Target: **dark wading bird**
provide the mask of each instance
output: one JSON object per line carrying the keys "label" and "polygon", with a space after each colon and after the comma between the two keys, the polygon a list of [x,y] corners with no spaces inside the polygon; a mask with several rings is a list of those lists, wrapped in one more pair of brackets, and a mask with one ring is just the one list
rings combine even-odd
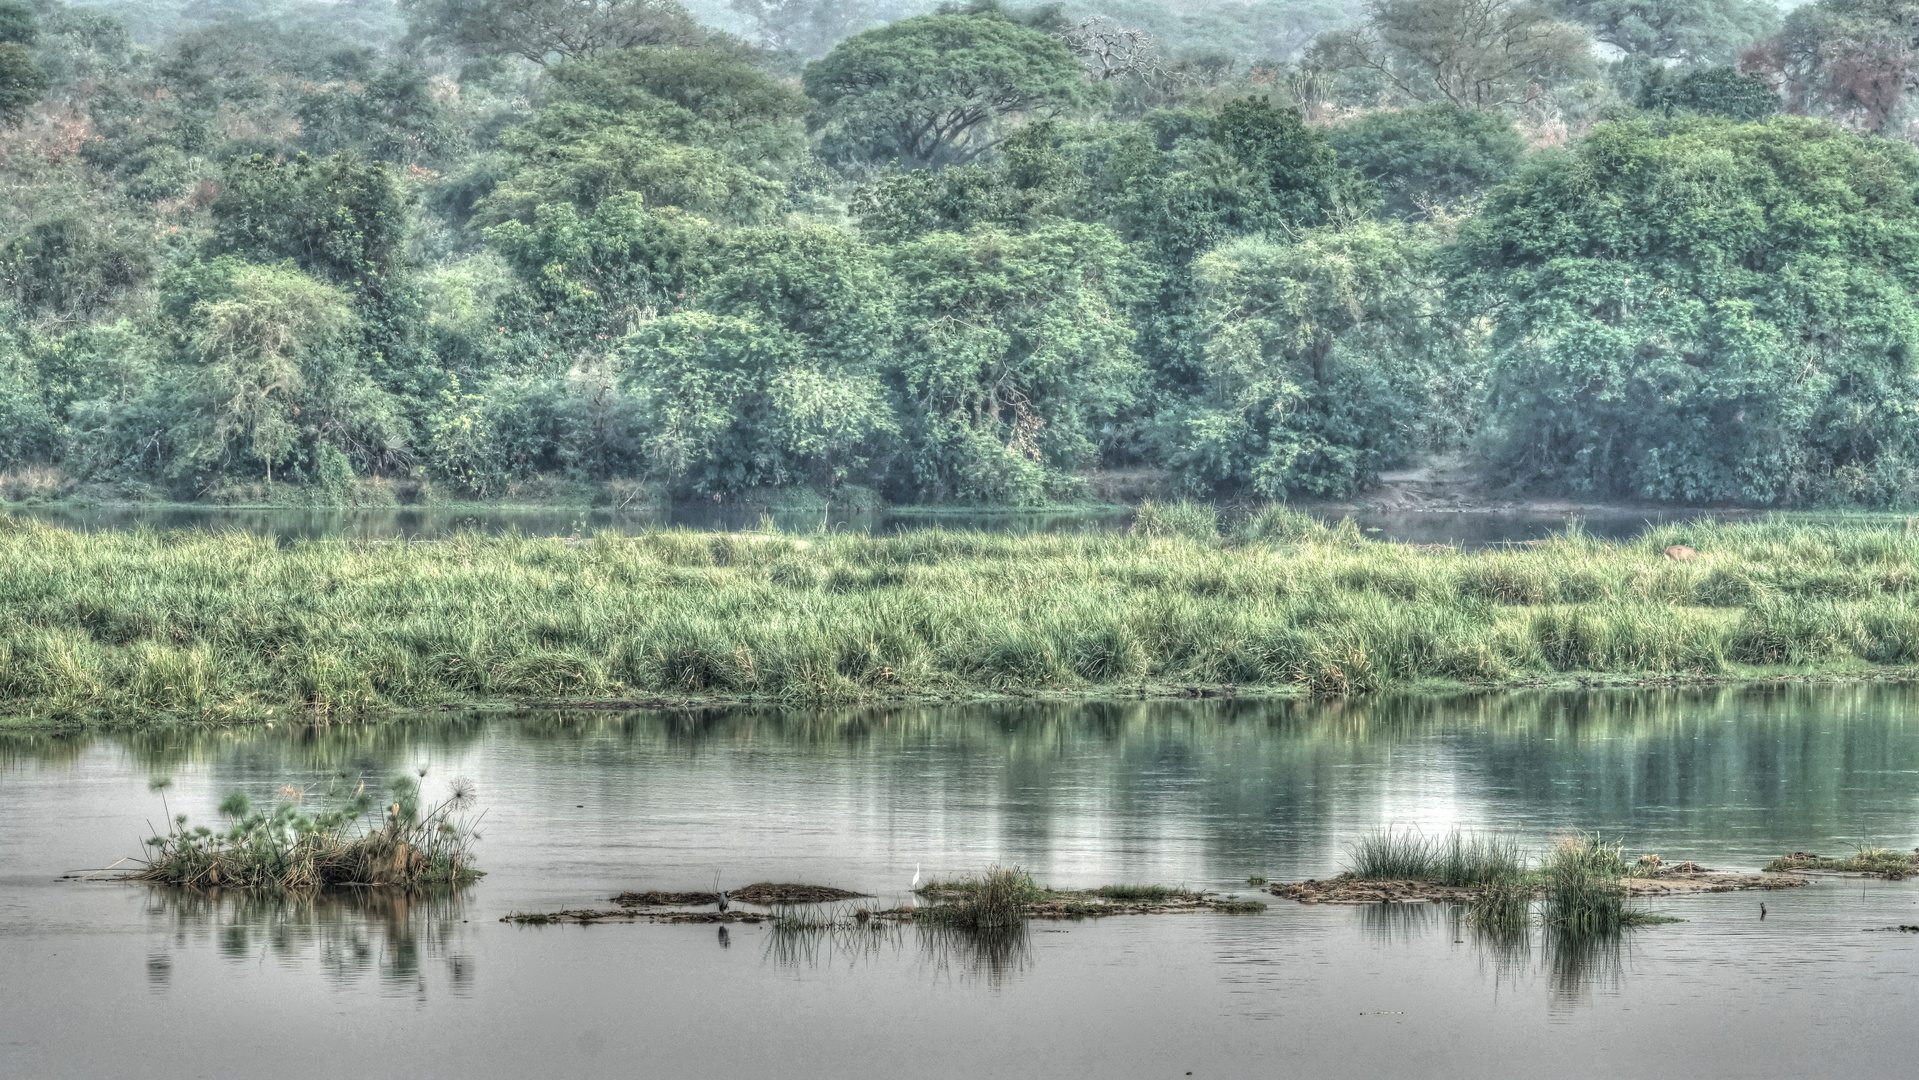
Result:
{"label": "dark wading bird", "polygon": [[718,911],[723,914],[729,910],[730,904],[730,893],[725,890],[720,890],[717,895],[717,903]]}

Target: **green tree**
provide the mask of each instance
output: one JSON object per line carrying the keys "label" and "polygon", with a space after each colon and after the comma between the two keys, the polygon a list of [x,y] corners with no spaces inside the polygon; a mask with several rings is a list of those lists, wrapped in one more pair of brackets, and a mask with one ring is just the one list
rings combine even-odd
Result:
{"label": "green tree", "polygon": [[1541,90],[1595,73],[1587,32],[1557,20],[1547,7],[1532,0],[1368,0],[1368,22],[1360,29],[1327,35],[1320,45],[1328,63],[1372,72],[1406,99],[1417,101],[1447,101],[1465,108],[1490,109],[1521,104]]}
{"label": "green tree", "polygon": [[1456,441],[1465,422],[1461,407],[1474,396],[1461,339],[1442,319],[1443,281],[1437,265],[1438,238],[1430,227],[1360,222],[1308,231],[1289,243],[1259,236],[1236,239],[1201,257],[1193,268],[1204,301],[1205,369],[1198,395],[1179,411],[1183,434],[1170,460],[1189,485],[1203,491],[1247,491],[1275,499],[1290,495],[1343,496],[1373,483],[1380,470],[1403,462],[1412,454]]}
{"label": "green tree", "polygon": [[1020,25],[996,13],[930,15],[908,19],[851,37],[804,71],[804,88],[817,105],[812,124],[823,133],[822,152],[837,160],[890,161],[930,167],[968,163],[1001,143],[1014,117],[1041,118],[1075,113],[1100,100],[1101,87],[1088,81],[1079,62],[1064,44],[1046,33]]}
{"label": "green tree", "polygon": [[235,269],[222,295],[198,301],[191,309],[190,343],[199,363],[197,380],[207,417],[203,427],[198,421],[188,441],[192,458],[204,465],[222,461],[236,450],[261,463],[270,482],[275,464],[284,460],[294,448],[299,433],[295,418],[308,380],[301,361],[351,326],[351,309],[346,295],[289,266],[250,266]]}
{"label": "green tree", "polygon": [[517,276],[521,289],[500,302],[501,328],[527,337],[530,347],[543,351],[608,348],[649,319],[691,303],[691,293],[711,269],[715,237],[706,222],[671,208],[649,210],[639,193],[626,193],[607,200],[585,217],[567,203],[542,205],[532,226],[510,221],[487,230],[487,239]]}
{"label": "green tree", "polygon": [[1567,22],[1590,28],[1595,39],[1628,55],[1696,64],[1734,62],[1743,48],[1773,31],[1779,22],[1779,8],[1770,0],[1556,0],[1557,10]]}
{"label": "green tree", "polygon": [[772,214],[785,190],[776,177],[801,155],[803,99],[749,66],[721,56],[695,51],[635,50],[556,69],[550,81],[551,99],[531,122],[506,132],[499,142],[510,158],[509,174],[478,204],[482,221],[515,219],[530,223],[538,206],[566,201],[590,212],[599,202],[621,192],[640,191],[651,206],[675,206],[690,212],[741,222],[760,220]]}
{"label": "green tree", "polygon": [[0,126],[16,126],[24,120],[28,108],[42,97],[51,86],[50,80],[35,58],[31,48],[39,36],[38,21],[32,9],[17,0],[0,0]]}
{"label": "green tree", "polygon": [[893,249],[887,257],[900,282],[905,341],[897,377],[904,406],[903,433],[909,445],[901,487],[923,500],[1037,503],[1070,489],[1070,473],[1093,459],[1100,429],[1134,398],[1142,372],[1132,348],[1134,333],[1125,312],[1136,297],[1132,262],[1118,238],[1105,227],[1058,221],[1017,236],[984,227],[968,234],[934,233]]}
{"label": "green tree", "polygon": [[1758,506],[1837,497],[1882,502],[1906,496],[1918,478],[1919,314],[1912,297],[1919,278],[1919,153],[1903,143],[1859,138],[1822,122],[1780,117],[1761,125],[1697,118],[1601,125],[1571,153],[1539,154],[1463,230],[1456,294],[1493,320],[1493,418],[1504,440],[1499,462],[1513,481],[1557,490],[1680,501],[1733,501]]}
{"label": "green tree", "polygon": [[1435,102],[1414,109],[1371,113],[1331,130],[1329,136],[1341,164],[1354,169],[1376,185],[1384,200],[1383,210],[1396,217],[1411,217],[1433,206],[1461,204],[1508,178],[1516,169],[1525,149],[1525,140],[1508,116],[1468,109],[1447,102]]}
{"label": "green tree", "polygon": [[540,65],[595,56],[609,52],[643,46],[689,46],[703,44],[709,36],[677,0],[400,0],[415,38],[445,44],[473,54],[517,56]]}
{"label": "green tree", "polygon": [[1657,68],[1641,86],[1639,100],[1641,107],[1671,115],[1676,111],[1722,116],[1741,121],[1763,120],[1779,111],[1779,97],[1762,77],[1743,74],[1731,67],[1707,67],[1688,71],[1675,77],[1663,68]]}

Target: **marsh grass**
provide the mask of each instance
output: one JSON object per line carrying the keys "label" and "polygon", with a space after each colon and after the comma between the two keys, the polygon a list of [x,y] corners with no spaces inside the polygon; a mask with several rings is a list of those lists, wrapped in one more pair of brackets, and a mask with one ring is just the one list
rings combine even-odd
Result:
{"label": "marsh grass", "polygon": [[1173,900],[1188,899],[1198,895],[1187,889],[1158,885],[1131,884],[1127,885],[1108,885],[1092,890],[1092,894],[1107,900],[1138,903],[1162,903]]}
{"label": "marsh grass", "polygon": [[458,813],[471,804],[471,785],[456,779],[451,795],[436,805],[422,807],[419,780],[405,774],[392,781],[392,800],[369,822],[362,817],[374,809],[372,797],[361,792],[332,808],[309,813],[300,798],[283,801],[270,811],[256,810],[244,793],[230,794],[218,810],[228,823],[224,829],[192,825],[187,814],[174,815],[165,834],[149,838],[150,857],[133,878],[148,884],[293,893],[350,886],[390,886],[408,889],[469,883],[479,876],[470,851],[478,835]]}
{"label": "marsh grass", "polygon": [[1915,855],[1878,847],[1860,846],[1853,856],[1841,859],[1826,858],[1802,853],[1779,857],[1763,867],[1763,872],[1780,872],[1796,870],[1816,870],[1846,873],[1859,873],[1899,880],[1919,872],[1919,863],[1915,859]]}
{"label": "marsh grass", "polygon": [[[1872,524],[1669,525],[1622,544],[1571,534],[1522,548],[1477,552],[1366,542],[1348,523],[1332,528],[1282,508],[1265,510],[1221,535],[1194,510],[1155,508],[1132,533],[1008,535],[926,530],[886,536],[654,533],[569,539],[460,535],[435,544],[334,540],[292,543],[234,533],[82,532],[0,518],[0,710],[14,724],[178,717],[207,721],[263,720],[293,709],[308,717],[448,703],[722,699],[819,702],[1064,693],[1175,693],[1208,686],[1338,697],[1411,684],[1529,685],[1561,678],[1663,679],[1904,668],[1919,662],[1919,534]],[[1686,563],[1660,556],[1674,542],[1700,552]]]}
{"label": "marsh grass", "polygon": [[1544,923],[1560,935],[1609,935],[1628,927],[1674,921],[1628,906],[1622,880],[1636,872],[1623,855],[1624,843],[1608,842],[1598,834],[1580,834],[1559,839],[1548,854],[1541,867],[1544,884]]}
{"label": "marsh grass", "polygon": [[1453,831],[1443,836],[1429,837],[1415,830],[1402,832],[1389,828],[1348,844],[1348,872],[1363,880],[1427,881],[1454,887],[1476,887],[1492,882],[1524,878],[1526,864],[1516,839],[1498,834],[1480,835]]}
{"label": "marsh grass", "polygon": [[[993,867],[976,878],[944,883],[939,886],[942,891],[953,894],[956,898],[921,907],[915,914],[915,921],[948,926],[971,931],[1002,929],[1022,924],[1026,917],[1026,906],[1046,896],[1026,872],[1016,867]],[[934,887],[929,886],[922,892],[932,892]]]}

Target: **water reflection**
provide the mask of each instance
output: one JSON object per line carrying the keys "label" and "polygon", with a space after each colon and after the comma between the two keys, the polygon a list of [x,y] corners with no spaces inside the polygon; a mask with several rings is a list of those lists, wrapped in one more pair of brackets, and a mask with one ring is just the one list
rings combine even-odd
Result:
{"label": "water reflection", "polygon": [[829,917],[817,919],[797,919],[771,923],[764,954],[767,962],[779,968],[810,969],[838,966],[853,967],[881,960],[897,960],[904,954],[907,939],[913,940],[915,961],[923,971],[936,978],[976,979],[995,989],[1033,966],[1032,931],[1028,923],[986,928],[972,928],[944,923],[918,922],[903,924],[887,921]]}
{"label": "water reflection", "polygon": [[[180,776],[215,801],[234,789],[270,804],[283,785],[377,784],[428,761],[439,776],[463,772],[525,804],[523,830],[564,819],[584,850],[621,820],[652,819],[649,835],[674,849],[697,838],[710,854],[683,885],[699,885],[720,865],[755,868],[794,841],[817,842],[817,853],[903,845],[895,855],[845,865],[857,888],[894,887],[917,858],[950,875],[998,862],[1025,864],[1060,885],[1099,886],[1083,874],[1222,881],[1319,875],[1338,869],[1342,845],[1385,824],[1510,830],[1541,846],[1553,829],[1604,829],[1644,851],[1749,869],[1786,850],[1844,850],[1857,841],[1909,847],[1919,810],[1919,696],[1906,687],[1860,684],[1570,693],[1389,697],[1344,702],[1240,701],[1044,704],[815,710],[750,708],[621,713],[434,714],[382,722],[232,730],[175,728],[73,735],[0,735],[0,769],[70,770],[121,757],[149,776]],[[65,853],[62,865],[103,865],[130,850]],[[496,828],[479,855],[485,864],[503,836]]]}
{"label": "water reflection", "polygon": [[460,998],[473,992],[477,967],[465,943],[469,901],[465,889],[415,893],[389,889],[346,889],[299,895],[274,895],[152,887],[145,910],[148,931],[155,944],[146,964],[150,990],[162,994],[172,989],[175,956],[210,950],[232,965],[271,962],[285,969],[315,968],[329,983],[346,987],[372,978],[386,991],[424,998],[428,993],[430,969],[443,972],[447,992]]}

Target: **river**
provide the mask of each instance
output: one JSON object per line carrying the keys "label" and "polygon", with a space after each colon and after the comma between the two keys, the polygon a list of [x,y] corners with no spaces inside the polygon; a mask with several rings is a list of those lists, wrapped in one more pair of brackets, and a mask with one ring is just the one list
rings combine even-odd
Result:
{"label": "river", "polygon": [[[1567,952],[1537,934],[1518,943],[1482,940],[1450,906],[1306,907],[1273,898],[1263,915],[1184,914],[1033,924],[1016,948],[981,953],[914,931],[792,939],[761,925],[512,926],[507,913],[598,906],[623,888],[700,889],[765,880],[838,885],[902,903],[914,871],[946,878],[1015,863],[1060,888],[1154,881],[1256,896],[1248,876],[1288,880],[1337,872],[1348,844],[1378,828],[1504,830],[1538,852],[1563,830],[1604,830],[1639,852],[1745,871],[1791,849],[1843,855],[1862,842],[1909,850],[1919,839],[1919,697],[1909,688],[1862,685],[1387,698],[1343,703],[1225,701],[803,711],[738,709],[693,713],[448,713],[373,724],[0,737],[0,1075],[11,1077],[379,1076],[436,1077],[1256,1076],[1908,1076],[1919,936],[1879,928],[1919,923],[1919,885],[1830,878],[1803,889],[1649,902],[1685,922],[1633,930],[1615,947]],[[282,901],[190,894],[67,875],[130,857],[170,809],[207,822],[230,790],[270,803],[286,787],[317,794],[424,768],[429,794],[464,776],[477,786],[484,879],[459,893],[408,900],[377,893]]]}

